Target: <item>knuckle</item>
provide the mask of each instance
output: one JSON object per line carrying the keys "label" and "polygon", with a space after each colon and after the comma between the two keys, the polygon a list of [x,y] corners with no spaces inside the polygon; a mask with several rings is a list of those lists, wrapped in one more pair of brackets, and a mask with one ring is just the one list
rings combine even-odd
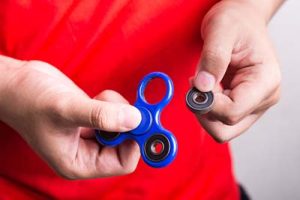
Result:
{"label": "knuckle", "polygon": [[113,94],[114,96],[116,92],[112,90],[107,89],[107,90],[102,91],[101,93],[101,97],[105,100],[106,99],[110,99]]}
{"label": "knuckle", "polygon": [[130,165],[125,166],[123,172],[124,170],[124,174],[129,174],[133,173],[136,169],[137,165],[133,164],[128,164]]}
{"label": "knuckle", "polygon": [[232,110],[226,113],[227,114],[223,116],[223,121],[222,119],[223,123],[225,123],[227,125],[232,126],[237,124],[241,119],[242,118],[240,113],[237,110],[239,109],[232,109]]}
{"label": "knuckle", "polygon": [[232,126],[236,124],[237,124],[238,120],[235,116],[225,116],[223,122],[227,125]]}
{"label": "knuckle", "polygon": [[45,99],[43,99],[39,101],[40,103],[36,105],[42,106],[40,108],[41,112],[42,111],[41,113],[46,113],[49,117],[57,122],[63,121],[62,120],[63,118],[64,120],[67,114],[66,108],[68,107],[68,99],[64,98],[61,98],[57,96],[52,96],[54,97],[49,97]]}
{"label": "knuckle", "polygon": [[52,105],[52,109],[55,113],[59,114],[63,114],[66,107],[67,107],[68,101],[62,98],[56,97],[55,97],[51,100],[53,107]]}
{"label": "knuckle", "polygon": [[203,124],[205,129],[213,139],[218,143],[225,143],[231,140],[232,138],[232,131],[227,131],[226,127],[220,126],[215,126],[215,124],[205,124],[205,122],[202,122],[202,126]]}
{"label": "knuckle", "polygon": [[221,144],[229,142],[231,139],[228,135],[228,134],[223,133],[219,132],[220,133],[212,134],[211,134],[213,138],[216,142]]}
{"label": "knuckle", "polygon": [[282,80],[281,73],[279,72],[276,73],[275,71],[275,75],[274,73],[272,80],[270,80],[270,88],[276,89],[276,91],[279,87],[280,88]]}
{"label": "knuckle", "polygon": [[64,172],[65,171],[58,170],[60,171],[56,171],[58,175],[64,179],[69,180],[77,180],[78,178],[72,174]]}
{"label": "knuckle", "polygon": [[214,137],[214,140],[218,143],[223,144],[228,142],[229,140],[230,139],[220,136],[216,137]]}
{"label": "knuckle", "polygon": [[108,118],[106,114],[105,115],[104,107],[100,106],[96,106],[92,108],[91,116],[90,120],[93,127],[99,127],[105,129],[108,127]]}
{"label": "knuckle", "polygon": [[225,51],[222,47],[218,46],[213,46],[215,47],[207,47],[201,61],[202,66],[206,66],[210,67],[217,68],[217,66],[225,66],[226,62],[227,62],[226,60],[228,52]]}
{"label": "knuckle", "polygon": [[68,180],[76,180],[80,178],[80,176],[78,176],[78,175],[70,165],[66,164],[66,162],[64,162],[60,164],[55,164],[57,165],[53,166],[55,172],[61,177]]}
{"label": "knuckle", "polygon": [[280,88],[278,88],[273,96],[272,100],[271,101],[271,105],[273,105],[277,104],[280,100],[281,96],[281,92]]}
{"label": "knuckle", "polygon": [[[225,28],[228,27],[230,27],[232,31],[237,31],[238,26],[232,26],[233,21],[234,22],[238,23],[241,19],[239,15],[238,15],[234,12],[223,12],[219,13],[219,18],[216,20],[219,20],[219,23],[223,25],[221,26]],[[234,9],[230,10],[233,11],[234,11]]]}
{"label": "knuckle", "polygon": [[208,15],[205,16],[204,21],[205,22],[204,25],[214,27],[222,25],[224,26],[231,25],[233,20],[236,20],[236,17],[232,14],[228,12],[220,12],[215,10],[214,12],[210,11]]}
{"label": "knuckle", "polygon": [[210,48],[206,50],[205,54],[206,60],[211,61],[215,61],[215,62],[220,60],[220,58],[223,58],[224,53],[225,53],[223,49],[222,48],[218,46],[213,46],[215,47],[208,47]]}

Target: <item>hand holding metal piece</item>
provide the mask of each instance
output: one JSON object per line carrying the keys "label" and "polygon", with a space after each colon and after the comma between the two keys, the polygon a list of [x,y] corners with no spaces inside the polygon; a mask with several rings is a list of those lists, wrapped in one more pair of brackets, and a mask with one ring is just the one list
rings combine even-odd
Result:
{"label": "hand holding metal piece", "polygon": [[209,112],[212,108],[214,101],[214,96],[212,92],[202,92],[197,89],[194,87],[190,89],[186,96],[186,103],[189,109],[193,112],[199,114],[205,114]]}
{"label": "hand holding metal piece", "polygon": [[[163,127],[160,122],[160,114],[164,107],[171,101],[174,91],[173,84],[171,80],[166,74],[159,72],[153,72],[144,77],[144,78],[140,83],[138,88],[137,99],[134,105],[141,113],[142,119],[138,127],[131,131],[122,133],[110,133],[100,130],[96,130],[96,139],[102,144],[108,146],[115,146],[121,143],[125,140],[130,139],[135,140],[139,145],[141,151],[141,155],[144,161],[149,165],[153,167],[163,167],[167,165],[173,161],[176,155],[177,151],[177,143],[175,138],[172,133],[165,129]],[[151,104],[147,102],[144,95],[145,89],[148,83],[155,78],[159,78],[163,79],[167,86],[167,92],[164,98],[159,102],[155,104]]]}

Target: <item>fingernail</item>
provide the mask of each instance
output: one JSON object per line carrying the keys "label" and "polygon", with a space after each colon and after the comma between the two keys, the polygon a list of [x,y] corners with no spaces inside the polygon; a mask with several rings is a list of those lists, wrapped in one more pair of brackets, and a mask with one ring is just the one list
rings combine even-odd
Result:
{"label": "fingernail", "polygon": [[122,125],[125,129],[129,129],[130,130],[135,128],[140,124],[141,120],[141,114],[139,110],[133,106],[124,106],[122,109],[120,116],[121,117]]}
{"label": "fingernail", "polygon": [[197,75],[194,81],[194,84],[199,90],[203,92],[207,92],[213,90],[215,83],[215,79],[213,75],[209,73],[204,71],[200,71]]}

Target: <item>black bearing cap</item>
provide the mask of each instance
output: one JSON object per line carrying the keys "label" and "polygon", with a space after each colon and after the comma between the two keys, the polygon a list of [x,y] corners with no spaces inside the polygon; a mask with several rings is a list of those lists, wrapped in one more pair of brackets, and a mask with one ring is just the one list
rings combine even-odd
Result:
{"label": "black bearing cap", "polygon": [[214,96],[212,92],[202,92],[197,89],[194,87],[188,91],[188,92],[186,96],[186,103],[189,109],[193,112],[197,114],[204,114],[209,112],[212,108],[214,101]]}
{"label": "black bearing cap", "polygon": [[117,132],[110,132],[102,131],[98,130],[97,133],[98,134],[104,139],[108,141],[114,140],[116,138],[121,134]]}
{"label": "black bearing cap", "polygon": [[[159,162],[163,160],[167,157],[170,152],[170,143],[169,139],[165,136],[161,134],[155,134],[148,138],[144,146],[145,154],[149,160],[153,161],[154,162]],[[160,145],[160,146],[159,150],[156,150],[156,145]]]}

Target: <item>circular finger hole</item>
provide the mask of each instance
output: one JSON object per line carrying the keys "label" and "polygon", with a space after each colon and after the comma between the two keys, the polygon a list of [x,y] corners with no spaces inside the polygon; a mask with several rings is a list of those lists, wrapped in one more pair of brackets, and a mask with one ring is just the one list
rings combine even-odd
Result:
{"label": "circular finger hole", "polygon": [[165,136],[161,134],[156,134],[154,135],[153,135],[146,141],[145,146],[145,153],[148,159],[154,162],[159,162],[165,159],[168,155],[170,151],[170,143],[169,139]]}
{"label": "circular finger hole", "polygon": [[158,77],[154,77],[148,82],[146,87],[144,91],[144,97],[146,101],[150,104],[158,104],[164,97],[167,92],[167,87],[164,80]]}

